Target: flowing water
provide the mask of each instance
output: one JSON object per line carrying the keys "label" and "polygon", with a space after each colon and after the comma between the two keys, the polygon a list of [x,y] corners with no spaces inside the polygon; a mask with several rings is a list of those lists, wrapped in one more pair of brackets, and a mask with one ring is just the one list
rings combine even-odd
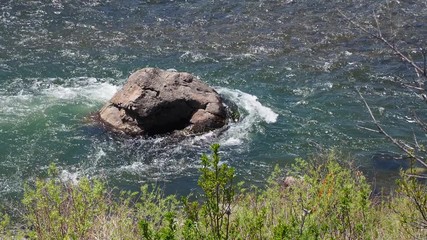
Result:
{"label": "flowing water", "polygon": [[[198,159],[211,143],[220,142],[223,160],[237,168],[239,178],[254,183],[263,182],[276,164],[285,166],[299,156],[304,157],[316,151],[319,146],[326,149],[335,147],[356,159],[357,164],[383,182],[391,181],[390,176],[396,176],[401,165],[397,149],[380,135],[359,127],[374,127],[362,102],[355,90],[359,89],[373,108],[374,113],[392,135],[410,141],[414,134],[423,139],[411,116],[411,110],[422,116],[425,105],[416,94],[395,83],[395,79],[416,80],[413,70],[387,51],[381,43],[376,42],[346,22],[338,12],[338,8],[363,22],[373,22],[373,14],[377,14],[384,32],[406,50],[413,46],[415,61],[422,59],[415,51],[417,47],[425,47],[427,22],[426,1],[315,1],[307,0],[235,1],[205,0],[174,1],[98,0],[0,0],[0,198],[19,196],[26,180],[40,176],[52,161],[58,165],[64,178],[75,180],[83,176],[105,178],[113,186],[134,189],[144,182],[160,182],[170,192],[186,193],[196,186]],[[122,85],[134,70],[147,66],[191,72],[212,86],[224,97],[238,106],[242,118],[219,137],[209,133],[197,137],[184,139],[171,139],[167,137],[133,139],[110,133],[87,118],[90,114],[97,111]]]}

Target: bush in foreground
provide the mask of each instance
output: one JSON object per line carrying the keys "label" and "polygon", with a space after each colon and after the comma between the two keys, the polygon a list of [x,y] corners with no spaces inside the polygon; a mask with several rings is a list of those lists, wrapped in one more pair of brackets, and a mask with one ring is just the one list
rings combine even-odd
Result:
{"label": "bush in foreground", "polygon": [[[23,217],[26,221],[26,230],[12,230],[8,227],[10,219],[7,215],[0,215],[0,239],[25,235],[32,239],[219,239],[411,239],[416,238],[425,239],[427,235],[425,218],[426,196],[426,186],[411,179],[402,178],[399,190],[390,198],[385,197],[380,201],[372,196],[370,187],[362,173],[340,162],[338,157],[333,151],[310,162],[299,160],[287,171],[287,177],[292,176],[290,184],[283,184],[284,174],[282,170],[276,168],[265,188],[250,187],[245,189],[239,184],[234,183],[234,169],[220,162],[219,145],[212,145],[212,156],[203,155],[198,184],[201,188],[200,201],[193,201],[194,197],[186,197],[179,200],[173,195],[165,196],[159,188],[145,185],[137,193],[123,192],[118,196],[111,193],[101,181],[84,179],[75,184],[58,180],[56,167],[50,168],[50,179],[37,180],[35,184],[26,186],[23,201],[26,211]],[[414,202],[414,194],[419,197]]]}

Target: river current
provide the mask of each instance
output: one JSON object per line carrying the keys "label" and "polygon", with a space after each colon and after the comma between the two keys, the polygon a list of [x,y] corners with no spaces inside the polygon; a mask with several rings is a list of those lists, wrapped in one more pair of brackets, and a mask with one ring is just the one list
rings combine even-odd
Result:
{"label": "river current", "polygon": [[[427,1],[326,1],[294,0],[246,1],[190,0],[186,1],[82,0],[0,0],[0,198],[18,196],[22,191],[24,182],[42,175],[52,161],[57,164],[64,179],[78,180],[81,176],[105,178],[112,186],[127,189],[137,189],[142,183],[155,182],[162,184],[168,192],[187,193],[196,186],[200,154],[209,151],[209,144],[220,142],[222,159],[237,169],[238,177],[252,183],[263,183],[275,165],[287,166],[296,158],[316,154],[319,148],[340,150],[371,176],[372,181],[391,182],[403,165],[399,150],[379,134],[363,129],[375,127],[356,90],[360,90],[387,131],[395,137],[411,141],[415,134],[421,143],[424,139],[412,116],[412,111],[423,117],[425,105],[416,93],[401,86],[397,81],[416,81],[414,71],[377,42],[344,20],[338,9],[362,23],[375,24],[374,15],[378,17],[382,32],[418,62],[422,59],[417,49],[427,46]],[[194,138],[172,139],[166,137],[133,139],[110,133],[88,119],[121,87],[132,72],[143,67],[171,68],[192,73],[215,88],[223,97],[235,103],[239,109],[242,118],[219,137],[209,133]]]}

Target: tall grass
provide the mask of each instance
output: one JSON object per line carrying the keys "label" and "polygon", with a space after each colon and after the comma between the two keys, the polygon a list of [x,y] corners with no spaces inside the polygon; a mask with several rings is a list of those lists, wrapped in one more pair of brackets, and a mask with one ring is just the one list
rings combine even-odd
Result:
{"label": "tall grass", "polygon": [[264,188],[250,187],[244,188],[238,184],[234,184],[234,169],[224,164],[220,164],[217,145],[213,145],[211,156],[203,155],[199,184],[201,188],[199,201],[192,201],[192,196],[178,199],[175,195],[165,196],[159,187],[143,185],[139,192],[123,192],[118,195],[107,189],[102,181],[83,179],[76,184],[58,180],[56,167],[50,168],[50,177],[46,179],[39,179],[33,185],[27,184],[22,202],[25,207],[25,214],[21,217],[25,222],[26,228],[17,230],[7,215],[0,215],[0,239],[9,239],[24,236],[31,239],[209,239],[427,239],[427,228],[424,216],[426,205],[426,186],[412,179],[402,178],[399,184],[399,190],[389,196],[375,197],[371,195],[371,188],[363,174],[347,164],[333,151],[309,161],[299,160],[286,171],[276,168]]}

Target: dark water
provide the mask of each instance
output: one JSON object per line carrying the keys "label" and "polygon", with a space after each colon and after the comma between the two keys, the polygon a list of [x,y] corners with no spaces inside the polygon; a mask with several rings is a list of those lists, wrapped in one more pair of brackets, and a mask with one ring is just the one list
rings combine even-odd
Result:
{"label": "dark water", "polygon": [[[306,0],[258,1],[218,1],[214,0],[186,1],[113,1],[66,1],[0,0],[0,197],[13,196],[21,192],[24,181],[40,175],[52,161],[60,167],[64,178],[77,179],[82,176],[103,176],[114,186],[134,188],[145,182],[161,182],[172,192],[187,192],[196,186],[198,158],[212,142],[221,142],[223,159],[237,168],[239,177],[251,182],[263,182],[275,164],[286,165],[299,156],[304,157],[315,152],[319,145],[326,149],[335,147],[356,159],[357,163],[378,181],[388,183],[402,165],[398,150],[381,136],[358,127],[373,127],[368,114],[355,90],[359,88],[373,108],[374,113],[392,135],[410,141],[415,133],[421,143],[425,138],[412,119],[411,112],[415,111],[423,117],[425,105],[415,93],[401,87],[395,80],[415,81],[416,77],[412,69],[401,62],[380,44],[369,38],[343,20],[336,9],[358,17],[362,23],[373,23],[373,12],[378,15],[384,34],[398,44],[406,52],[413,52],[415,61],[421,61],[421,56],[416,52],[419,47],[426,47],[427,25],[426,1],[310,1]],[[130,139],[111,134],[85,118],[101,107],[136,69],[146,66],[192,72],[214,87],[226,98],[237,103],[243,119],[218,138],[209,133],[199,137],[180,140],[164,138],[146,139]],[[397,165],[381,162],[391,158]]]}

